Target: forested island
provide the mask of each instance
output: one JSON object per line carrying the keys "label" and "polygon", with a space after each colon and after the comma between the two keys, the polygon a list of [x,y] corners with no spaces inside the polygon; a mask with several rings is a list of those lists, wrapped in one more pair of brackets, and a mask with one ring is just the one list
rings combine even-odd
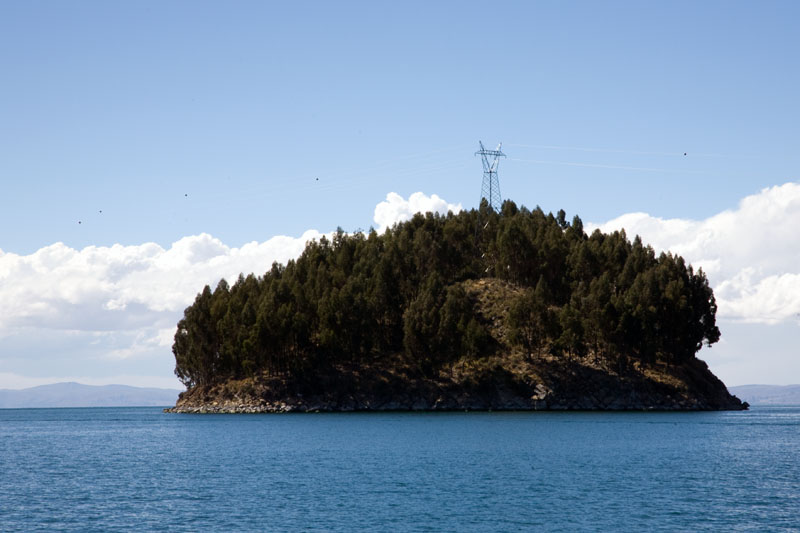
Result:
{"label": "forested island", "polygon": [[578,215],[568,221],[564,211],[546,214],[539,208],[530,210],[507,200],[497,213],[483,201],[479,208],[454,214],[420,214],[383,232],[347,234],[340,229],[330,239],[309,242],[301,256],[283,265],[275,263],[264,275],[241,275],[232,286],[222,279],[213,290],[207,285],[185,311],[174,336],[175,373],[187,388],[172,412],[285,412],[403,410],[528,410],[539,409],[678,410],[747,409],[696,356],[701,347],[719,341],[715,300],[705,274],[671,253],[657,254],[637,236],[631,242],[623,231],[587,235]]}

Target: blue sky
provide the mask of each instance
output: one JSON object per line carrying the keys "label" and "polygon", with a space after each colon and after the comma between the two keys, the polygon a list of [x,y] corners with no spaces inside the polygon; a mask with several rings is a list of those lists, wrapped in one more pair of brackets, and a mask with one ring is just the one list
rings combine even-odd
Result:
{"label": "blue sky", "polygon": [[[598,226],[628,213],[643,212],[654,218],[702,221],[738,207],[742,200],[767,188],[800,181],[798,38],[796,30],[800,4],[792,2],[440,2],[27,2],[9,0],[0,4],[0,181],[0,251],[25,258],[57,242],[73,252],[95,247],[158,245],[166,250],[181,239],[206,233],[233,250],[280,235],[299,237],[307,230],[365,229],[374,224],[374,208],[393,191],[405,199],[418,191],[470,209],[480,198],[481,165],[473,155],[479,139],[492,146],[501,140],[507,157],[500,165],[501,192],[519,203],[578,215]],[[81,355],[86,339],[74,331],[115,331],[118,337],[91,345],[136,354],[134,321],[127,314],[122,329],[56,326],[44,319],[0,332],[0,363],[19,381],[45,377],[39,353],[70,345],[71,356],[43,366],[88,377],[91,366]],[[104,360],[106,375],[170,376],[171,354],[160,345],[144,355],[105,360],[99,347],[93,361]],[[798,327],[786,311],[776,323],[735,327],[778,337],[774,349],[785,355],[765,378],[777,382],[797,365],[788,345],[797,340]],[[798,273],[798,268],[765,269],[762,278]],[[175,304],[158,319],[174,324]],[[0,277],[6,297],[16,281]],[[790,240],[782,257],[798,255]],[[84,284],[76,274],[62,283]]]}

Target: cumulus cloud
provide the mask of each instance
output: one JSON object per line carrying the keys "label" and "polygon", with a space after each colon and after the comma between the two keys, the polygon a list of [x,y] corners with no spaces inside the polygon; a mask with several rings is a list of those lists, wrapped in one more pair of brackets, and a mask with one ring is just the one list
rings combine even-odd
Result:
{"label": "cumulus cloud", "polygon": [[[109,247],[91,246],[78,250],[61,243],[46,246],[29,255],[0,252],[0,358],[8,369],[11,364],[22,367],[38,360],[79,359],[110,368],[115,364],[135,365],[135,361],[155,360],[158,353],[168,358],[177,320],[205,284],[213,286],[223,277],[233,283],[240,273],[261,275],[276,261],[282,263],[299,256],[308,241],[321,238],[324,234],[310,229],[298,237],[276,236],[264,242],[251,242],[239,247],[230,247],[211,235],[205,234],[184,237],[166,248],[154,243],[130,246],[114,245]],[[382,228],[409,219],[417,211],[458,212],[462,206],[448,203],[436,195],[414,193],[407,200],[391,192],[375,209],[375,222]]]}
{"label": "cumulus cloud", "polygon": [[742,200],[736,209],[728,210],[702,220],[656,218],[644,213],[630,213],[599,225],[587,224],[588,231],[598,228],[605,232],[624,228],[631,239],[636,233],[657,250],[668,250],[681,255],[696,267],[701,267],[708,275],[717,299],[720,317],[754,323],[774,324],[789,320],[796,320],[800,311],[800,247],[797,230],[800,225],[800,183],[787,183],[765,189]]}
{"label": "cumulus cloud", "polygon": [[[166,324],[173,322],[175,312],[182,311],[205,284],[215,284],[220,278],[235,279],[241,272],[261,274],[269,268],[273,261],[284,262],[299,255],[308,240],[320,238],[323,234],[310,229],[299,237],[276,236],[262,243],[252,242],[239,247],[229,247],[210,235],[203,234],[182,238],[166,249],[153,243],[134,246],[88,247],[78,251],[60,242],[47,246],[27,256],[0,252],[0,334],[14,328],[26,327],[86,331],[128,330],[156,326],[155,336],[163,343]],[[139,337],[139,342],[152,344],[151,340]]]}
{"label": "cumulus cloud", "polygon": [[456,214],[462,210],[461,204],[450,204],[435,194],[428,196],[421,192],[412,193],[407,201],[395,192],[388,193],[385,200],[376,205],[374,212],[374,220],[378,227],[378,231],[382,232],[396,223],[411,219],[415,213],[433,212],[445,215],[449,210]]}

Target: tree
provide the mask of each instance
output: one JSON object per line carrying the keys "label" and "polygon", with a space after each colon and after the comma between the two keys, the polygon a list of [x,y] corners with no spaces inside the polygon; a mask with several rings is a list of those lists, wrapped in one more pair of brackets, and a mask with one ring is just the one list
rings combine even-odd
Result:
{"label": "tree", "polygon": [[556,332],[556,316],[550,305],[548,292],[542,278],[535,289],[527,288],[513,300],[510,306],[507,319],[510,332],[509,336],[512,343],[523,347],[526,351],[528,358],[532,359],[534,355],[541,355],[547,345],[553,338]]}
{"label": "tree", "polygon": [[439,328],[436,343],[436,348],[442,356],[441,363],[449,363],[460,357],[474,357],[483,351],[490,336],[476,316],[474,310],[474,304],[464,289],[461,285],[452,285],[446,288],[446,295],[439,314]]}
{"label": "tree", "polygon": [[197,295],[194,304],[185,310],[183,319],[179,321],[172,349],[176,359],[175,375],[188,387],[199,385],[209,385],[219,378],[218,368],[219,348],[216,326],[212,318],[211,309],[212,293],[210,288],[207,284],[201,293]]}
{"label": "tree", "polygon": [[440,279],[435,275],[430,275],[426,280],[417,297],[410,303],[403,316],[404,346],[406,352],[416,363],[422,372],[429,376],[433,375],[440,362],[438,350],[440,311],[444,298],[444,291]]}

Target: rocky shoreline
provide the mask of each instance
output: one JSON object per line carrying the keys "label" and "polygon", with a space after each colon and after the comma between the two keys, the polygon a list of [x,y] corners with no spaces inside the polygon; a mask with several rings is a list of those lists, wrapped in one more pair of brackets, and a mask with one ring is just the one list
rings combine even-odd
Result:
{"label": "rocky shoreline", "polygon": [[399,397],[381,397],[353,394],[335,398],[320,396],[288,396],[277,399],[248,396],[243,397],[184,393],[175,406],[163,411],[169,413],[198,414],[312,413],[331,412],[431,412],[464,411],[683,411],[746,410],[749,406],[723,389],[711,395],[673,394],[663,394],[656,390],[644,390],[640,387],[625,387],[626,390],[599,389],[576,394],[572,390],[558,393],[540,384],[534,387],[531,396],[521,396],[507,390],[496,390],[488,395],[453,394],[415,395],[403,395]]}
{"label": "rocky shoreline", "polygon": [[557,403],[534,402],[530,405],[513,404],[488,406],[476,403],[469,403],[465,405],[431,405],[419,402],[409,405],[394,403],[378,406],[363,405],[299,404],[280,402],[273,402],[258,405],[242,404],[232,404],[172,407],[163,409],[164,413],[193,414],[269,414],[292,413],[335,413],[358,412],[462,412],[524,411],[697,411],[732,410],[746,410],[748,407],[733,407],[729,409],[719,409],[696,403],[677,402],[666,405],[657,405],[638,403],[628,405],[606,406],[593,405],[589,402],[578,405],[569,405]]}

